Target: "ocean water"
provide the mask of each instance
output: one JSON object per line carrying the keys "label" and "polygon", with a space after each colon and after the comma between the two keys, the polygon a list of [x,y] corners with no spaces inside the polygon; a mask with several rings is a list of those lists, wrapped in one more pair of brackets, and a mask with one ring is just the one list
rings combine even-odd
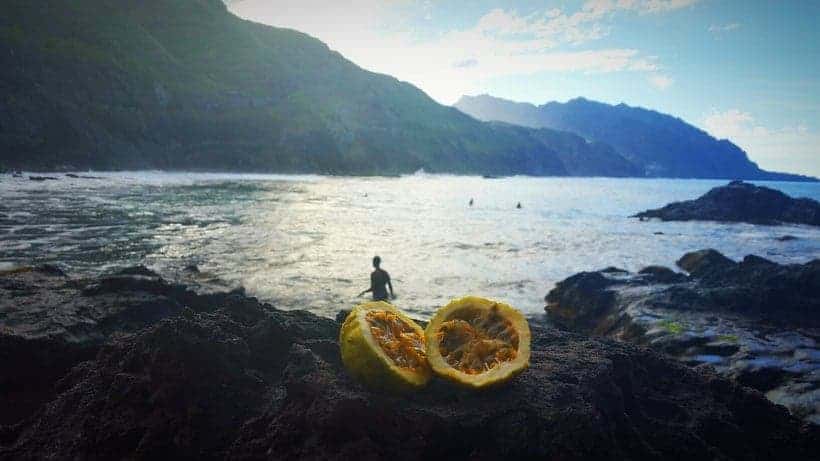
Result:
{"label": "ocean water", "polygon": [[[694,198],[725,181],[697,180],[514,177],[495,179],[420,174],[395,178],[346,178],[342,177],[125,172],[94,174],[101,179],[68,179],[40,182],[0,175],[0,267],[45,263],[56,263],[74,275],[95,275],[142,263],[172,280],[194,281],[203,289],[244,286],[249,293],[285,309],[306,309],[329,317],[363,299],[355,296],[369,285],[370,259],[378,254],[393,280],[398,306],[423,318],[452,298],[472,294],[503,300],[532,315],[542,312],[544,295],[559,281],[577,272],[615,266],[634,271],[651,264],[670,266],[686,251],[712,247],[735,259],[752,253],[780,262],[803,262],[820,257],[820,230],[805,226],[758,226],[745,224],[640,222],[629,215],[670,202]],[[820,185],[805,183],[761,183],[793,195],[820,199]],[[201,273],[192,275],[183,268],[195,263]],[[796,240],[780,242],[776,236],[795,235]]]}

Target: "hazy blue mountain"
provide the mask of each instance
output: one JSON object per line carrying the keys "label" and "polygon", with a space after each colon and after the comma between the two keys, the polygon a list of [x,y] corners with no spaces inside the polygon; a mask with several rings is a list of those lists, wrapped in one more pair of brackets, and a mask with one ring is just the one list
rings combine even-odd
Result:
{"label": "hazy blue mountain", "polygon": [[622,104],[611,105],[579,98],[563,103],[551,102],[540,106],[510,101],[486,95],[476,96],[464,96],[455,104],[456,108],[480,120],[495,120],[524,126],[563,130],[578,134],[588,140],[611,145],[624,157],[640,168],[642,175],[657,177],[741,179],[771,179],[802,180],[811,179],[802,176],[763,171],[748,158],[745,152],[728,140],[719,140],[678,118],[654,111]]}
{"label": "hazy blue mountain", "polygon": [[608,145],[588,142],[573,134],[478,121],[451,107],[438,104],[417,88],[392,77],[363,70],[320,41],[296,31],[265,26],[232,16],[221,0],[3,0],[0,9],[0,169],[175,169],[310,172],[345,174],[392,174],[416,171],[493,174],[633,176],[640,171]]}

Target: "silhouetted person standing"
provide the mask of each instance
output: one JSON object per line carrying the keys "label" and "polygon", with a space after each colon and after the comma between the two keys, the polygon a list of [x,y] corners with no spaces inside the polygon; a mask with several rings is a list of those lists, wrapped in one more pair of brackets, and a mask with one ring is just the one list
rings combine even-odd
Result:
{"label": "silhouetted person standing", "polygon": [[518,202],[516,207],[517,209],[521,209],[522,207],[521,203],[519,202]]}
{"label": "silhouetted person standing", "polygon": [[474,201],[472,197],[469,201],[469,206],[472,207],[474,203]]}
{"label": "silhouetted person standing", "polygon": [[375,256],[372,262],[374,270],[371,274],[371,284],[370,288],[362,292],[357,296],[361,296],[368,292],[372,292],[372,297],[374,301],[388,301],[388,295],[387,288],[389,288],[390,298],[396,299],[395,298],[389,274],[387,272],[380,268],[381,259],[379,256]]}

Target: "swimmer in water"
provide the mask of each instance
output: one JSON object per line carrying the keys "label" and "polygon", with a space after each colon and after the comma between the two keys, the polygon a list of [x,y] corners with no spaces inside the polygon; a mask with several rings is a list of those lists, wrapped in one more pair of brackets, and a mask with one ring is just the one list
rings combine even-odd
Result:
{"label": "swimmer in water", "polygon": [[380,268],[381,259],[379,256],[375,256],[372,261],[372,263],[374,270],[371,274],[371,284],[370,288],[361,292],[358,296],[361,296],[368,292],[372,292],[372,299],[375,301],[388,301],[388,293],[387,288],[389,288],[389,292],[390,298],[395,299],[395,295],[393,289],[390,277],[387,272]]}

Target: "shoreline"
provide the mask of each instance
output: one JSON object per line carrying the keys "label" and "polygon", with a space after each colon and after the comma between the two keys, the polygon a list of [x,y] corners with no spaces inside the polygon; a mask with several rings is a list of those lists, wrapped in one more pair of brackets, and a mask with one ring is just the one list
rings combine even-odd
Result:
{"label": "shoreline", "polygon": [[[191,169],[169,170],[148,169],[98,170],[91,169],[81,170],[67,168],[63,169],[21,170],[24,179],[28,179],[29,174],[41,175],[60,174],[99,174],[108,175],[131,174],[157,174],[180,175],[190,174],[226,176],[273,176],[303,178],[402,178],[423,176],[444,178],[451,177],[493,180],[517,178],[550,179],[627,180],[649,180],[702,181],[724,181],[741,180],[756,183],[820,183],[820,178],[808,176],[803,179],[765,179],[741,177],[683,177],[617,176],[584,176],[562,175],[528,175],[524,174],[510,175],[491,175],[480,173],[453,173],[420,171],[400,173],[372,174],[342,174],[308,172],[284,172],[244,170],[201,170]],[[0,177],[13,175],[11,170],[6,172],[0,172]],[[73,178],[77,179],[97,179],[95,178]]]}

